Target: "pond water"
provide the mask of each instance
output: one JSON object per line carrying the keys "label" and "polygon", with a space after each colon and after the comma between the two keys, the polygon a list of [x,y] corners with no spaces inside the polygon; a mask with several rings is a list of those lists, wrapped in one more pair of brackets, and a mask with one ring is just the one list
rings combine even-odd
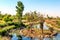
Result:
{"label": "pond water", "polygon": [[[40,24],[38,24],[34,25],[31,27],[36,28],[40,29]],[[43,27],[44,31],[45,29],[48,30],[50,28],[46,26],[44,22]]]}
{"label": "pond water", "polygon": [[16,34],[13,34],[11,40],[18,40],[18,38]]}
{"label": "pond water", "polygon": [[[52,38],[44,38],[41,40],[60,40],[60,33],[58,33],[57,36],[56,36]],[[34,38],[29,37],[21,36],[22,38],[20,39],[25,40],[40,40],[40,38],[36,38],[38,37]],[[18,38],[17,35],[14,33],[12,36],[11,40],[19,40],[19,36]],[[42,29],[47,29],[48,30],[49,29],[44,23],[44,28]],[[38,25],[40,24],[36,25],[33,27],[40,28],[40,26]]]}
{"label": "pond water", "polygon": [[[43,38],[43,40],[60,40],[60,34],[58,34],[58,35],[52,38]],[[40,38],[36,38],[38,37],[34,38],[22,36],[22,40],[40,40]],[[19,39],[16,34],[13,34],[13,36],[11,40],[19,40]]]}

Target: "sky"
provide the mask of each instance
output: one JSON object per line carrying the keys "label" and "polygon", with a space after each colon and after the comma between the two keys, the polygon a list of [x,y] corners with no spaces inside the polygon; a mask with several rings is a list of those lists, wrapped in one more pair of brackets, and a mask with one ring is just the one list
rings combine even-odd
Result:
{"label": "sky", "polygon": [[35,11],[40,12],[42,14],[47,15],[48,14],[50,16],[60,16],[60,0],[0,0],[0,10],[3,14],[6,13],[14,15],[16,14],[16,6],[18,1],[21,1],[24,5],[24,9],[23,14],[27,13],[25,12]]}

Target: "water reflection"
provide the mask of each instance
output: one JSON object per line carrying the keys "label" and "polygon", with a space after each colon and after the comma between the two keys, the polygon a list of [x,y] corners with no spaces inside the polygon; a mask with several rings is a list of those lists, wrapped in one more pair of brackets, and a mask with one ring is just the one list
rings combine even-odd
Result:
{"label": "water reflection", "polygon": [[30,37],[26,37],[22,36],[22,40],[31,40],[31,38]]}
{"label": "water reflection", "polygon": [[[40,24],[36,24],[38,25],[33,25],[32,27],[40,29]],[[48,30],[50,28],[46,26],[44,22],[43,27],[44,31],[45,29]]]}
{"label": "water reflection", "polygon": [[60,40],[60,35],[59,33],[56,37],[57,40]]}
{"label": "water reflection", "polygon": [[29,37],[23,37],[22,40],[60,40],[60,39],[54,37],[50,38],[46,38],[42,39],[35,37],[37,38],[32,38],[32,39]]}
{"label": "water reflection", "polygon": [[[22,38],[20,39],[25,40],[60,40],[60,34],[57,34],[57,36],[49,38],[45,38],[41,39],[36,37],[36,38],[27,37],[23,36],[21,36]],[[18,38],[16,34],[11,35],[14,36],[10,39],[13,40],[19,40],[19,36]],[[44,23],[44,29],[48,29],[48,28]],[[38,23],[37,28],[40,28],[40,25]],[[35,24],[34,28],[36,26]]]}
{"label": "water reflection", "polygon": [[49,40],[51,38],[45,38],[42,40]]}
{"label": "water reflection", "polygon": [[[57,36],[49,38],[44,38],[41,40],[60,40],[60,34],[57,35]],[[22,38],[20,39],[25,40],[40,40],[42,39],[35,37],[37,38],[34,38],[22,36]],[[13,36],[11,40],[19,40],[19,39],[16,34],[11,35]]]}
{"label": "water reflection", "polygon": [[18,38],[16,34],[14,34],[13,33],[12,38],[11,40],[18,40]]}
{"label": "water reflection", "polygon": [[34,38],[32,39],[34,40],[39,40],[41,39],[36,37]]}
{"label": "water reflection", "polygon": [[46,26],[44,22],[43,27],[43,29],[49,30],[49,27]]}

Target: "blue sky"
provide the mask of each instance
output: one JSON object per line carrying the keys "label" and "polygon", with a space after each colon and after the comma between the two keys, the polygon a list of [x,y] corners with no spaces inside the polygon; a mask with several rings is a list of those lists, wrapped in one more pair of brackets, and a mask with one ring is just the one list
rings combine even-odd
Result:
{"label": "blue sky", "polygon": [[16,14],[15,10],[17,9],[15,8],[17,4],[17,1],[22,1],[24,5],[25,9],[24,7],[24,15],[25,13],[25,12],[32,11],[36,11],[41,13],[45,15],[47,14],[51,16],[60,16],[60,0],[0,0],[0,11],[2,11],[4,15],[4,13]]}

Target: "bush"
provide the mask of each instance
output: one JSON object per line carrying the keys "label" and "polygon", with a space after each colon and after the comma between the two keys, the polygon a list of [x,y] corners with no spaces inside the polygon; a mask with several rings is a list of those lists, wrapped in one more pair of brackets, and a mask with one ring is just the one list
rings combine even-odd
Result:
{"label": "bush", "polygon": [[57,25],[60,26],[60,21],[57,21]]}
{"label": "bush", "polygon": [[9,25],[13,25],[15,24],[11,21],[8,21],[7,24]]}
{"label": "bush", "polygon": [[7,26],[1,29],[0,30],[0,35],[5,35],[6,32],[11,29],[15,28],[17,26],[11,25],[13,26]]}
{"label": "bush", "polygon": [[17,27],[19,27],[18,22],[14,22],[14,25]]}
{"label": "bush", "polygon": [[2,32],[0,32],[0,35],[4,36],[6,32],[5,30]]}
{"label": "bush", "polygon": [[0,24],[0,27],[2,27],[6,26],[6,24]]}
{"label": "bush", "polygon": [[6,22],[1,20],[0,21],[0,27],[2,27],[6,26]]}

